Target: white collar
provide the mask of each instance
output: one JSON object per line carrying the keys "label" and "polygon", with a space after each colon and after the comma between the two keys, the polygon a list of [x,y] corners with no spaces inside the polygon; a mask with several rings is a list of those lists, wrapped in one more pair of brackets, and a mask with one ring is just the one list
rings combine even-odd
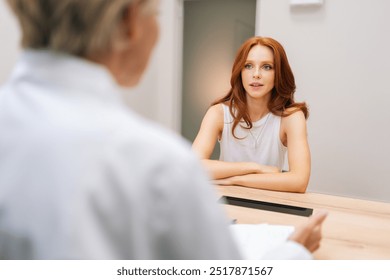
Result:
{"label": "white collar", "polygon": [[96,99],[97,98],[102,99],[106,102],[122,102],[122,93],[124,89],[119,87],[110,73],[104,66],[85,59],[67,54],[44,50],[35,50],[27,49],[22,54],[11,76],[11,82],[17,80],[25,78],[41,81],[48,85],[69,89],[71,93],[73,89],[78,94],[82,93]]}

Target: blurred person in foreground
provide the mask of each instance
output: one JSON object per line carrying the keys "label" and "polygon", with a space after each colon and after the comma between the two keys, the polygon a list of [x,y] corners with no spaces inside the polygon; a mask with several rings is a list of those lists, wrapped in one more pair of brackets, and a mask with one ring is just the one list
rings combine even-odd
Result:
{"label": "blurred person in foreground", "polygon": [[[122,88],[136,86],[144,72],[158,36],[158,26],[156,20],[158,1],[152,0],[8,0],[21,25],[23,52],[10,78],[0,89],[0,258],[5,259],[240,259],[240,253],[230,233],[227,219],[216,202],[217,197],[197,158],[190,152],[190,145],[172,134],[141,118],[128,109],[121,98]],[[310,252],[318,248],[321,237],[321,224],[326,214],[320,214],[312,217],[285,242],[263,258],[311,258]]]}

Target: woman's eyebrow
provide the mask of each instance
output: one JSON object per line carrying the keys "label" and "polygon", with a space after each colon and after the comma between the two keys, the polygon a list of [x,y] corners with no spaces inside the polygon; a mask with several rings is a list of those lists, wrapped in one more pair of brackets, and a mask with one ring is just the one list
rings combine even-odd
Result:
{"label": "woman's eyebrow", "polygon": [[[274,64],[274,62],[272,61],[267,60],[263,61],[260,61],[261,64]],[[246,60],[245,63],[253,63],[257,62],[257,60]]]}

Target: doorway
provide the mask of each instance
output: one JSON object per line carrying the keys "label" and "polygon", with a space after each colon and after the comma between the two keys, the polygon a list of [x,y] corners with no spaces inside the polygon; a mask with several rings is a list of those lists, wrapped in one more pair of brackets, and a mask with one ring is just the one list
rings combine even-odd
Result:
{"label": "doorway", "polygon": [[[230,78],[231,70],[237,49],[246,39],[255,35],[256,9],[256,0],[200,0],[196,1],[184,1],[183,54],[182,93],[182,109],[181,134],[192,143],[195,138],[203,117],[212,102],[227,93],[230,88]],[[217,144],[212,158],[217,158],[219,154],[219,147]]]}

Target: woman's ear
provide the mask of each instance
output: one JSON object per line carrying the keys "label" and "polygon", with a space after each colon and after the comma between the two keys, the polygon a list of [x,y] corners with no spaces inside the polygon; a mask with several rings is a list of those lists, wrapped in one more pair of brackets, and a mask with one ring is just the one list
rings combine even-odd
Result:
{"label": "woman's ear", "polygon": [[125,36],[125,40],[131,43],[136,42],[140,35],[139,33],[140,31],[139,24],[140,10],[140,6],[138,2],[129,5],[124,12],[123,20],[122,25],[123,23],[123,31],[124,29],[123,35]]}

